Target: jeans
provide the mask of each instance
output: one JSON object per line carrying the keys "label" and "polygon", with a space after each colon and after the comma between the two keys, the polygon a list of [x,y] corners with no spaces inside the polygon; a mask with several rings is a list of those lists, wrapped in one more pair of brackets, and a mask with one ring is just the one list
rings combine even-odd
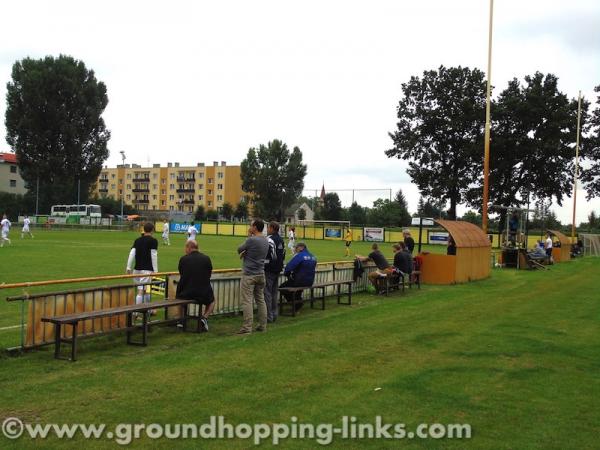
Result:
{"label": "jeans", "polygon": [[278,315],[278,284],[279,274],[271,272],[265,272],[265,276],[266,284],[265,288],[264,295],[267,311],[267,316],[268,322],[273,322],[277,319]]}

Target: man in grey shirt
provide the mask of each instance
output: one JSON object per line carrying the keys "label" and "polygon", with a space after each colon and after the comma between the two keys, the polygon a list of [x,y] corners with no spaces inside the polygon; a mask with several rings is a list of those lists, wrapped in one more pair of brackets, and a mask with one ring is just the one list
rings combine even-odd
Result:
{"label": "man in grey shirt", "polygon": [[238,248],[238,253],[243,261],[243,272],[240,284],[244,324],[237,334],[247,334],[252,332],[253,324],[253,302],[256,301],[258,316],[258,325],[255,331],[266,331],[267,319],[267,310],[264,297],[265,279],[264,266],[269,248],[267,238],[263,236],[264,222],[260,219],[255,219],[252,223],[249,229],[249,236],[245,242]]}

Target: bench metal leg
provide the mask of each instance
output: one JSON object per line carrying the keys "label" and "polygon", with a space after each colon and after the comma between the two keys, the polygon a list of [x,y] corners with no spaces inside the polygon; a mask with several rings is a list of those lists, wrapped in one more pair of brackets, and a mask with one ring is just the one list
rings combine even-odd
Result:
{"label": "bench metal leg", "polygon": [[127,330],[126,334],[127,340],[127,344],[131,344],[132,329],[131,331],[131,329],[133,325],[133,312],[132,314],[131,312],[126,314],[126,324]]}
{"label": "bench metal leg", "polygon": [[143,314],[143,323],[142,328],[143,326],[142,333],[142,345],[145,346],[147,345],[148,322],[148,320],[149,312],[147,311],[146,310]]}
{"label": "bench metal leg", "polygon": [[78,323],[76,322],[72,324],[72,340],[71,357],[71,361],[76,361],[76,357],[77,339],[77,333]]}
{"label": "bench metal leg", "polygon": [[312,287],[310,290],[310,306],[312,310],[314,307],[314,303],[315,299],[314,294],[314,290]]}
{"label": "bench metal leg", "polygon": [[54,324],[55,328],[55,355],[54,355],[56,359],[60,359],[61,339],[61,326],[58,322]]}
{"label": "bench metal leg", "polygon": [[341,286],[339,283],[337,286],[337,304],[339,305],[341,301]]}

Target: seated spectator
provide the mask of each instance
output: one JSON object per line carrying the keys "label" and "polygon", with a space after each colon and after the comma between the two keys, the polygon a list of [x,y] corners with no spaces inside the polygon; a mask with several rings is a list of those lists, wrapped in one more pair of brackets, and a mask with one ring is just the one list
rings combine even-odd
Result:
{"label": "seated spectator", "polygon": [[[294,246],[294,256],[287,264],[284,269],[284,274],[288,279],[278,287],[288,287],[309,287],[313,285],[315,277],[317,261],[316,257],[311,254],[308,250],[306,244],[299,242]],[[285,298],[291,302],[295,296],[296,301],[301,301],[294,306],[298,311],[303,305],[301,299],[302,291],[298,291],[293,293],[287,292],[282,293]]]}
{"label": "seated spectator", "polygon": [[393,269],[385,257],[381,252],[378,247],[378,243],[373,243],[372,247],[372,251],[367,257],[356,255],[356,257],[363,262],[371,261],[374,262],[377,267],[377,270],[369,273],[368,276],[369,279],[375,288],[376,292],[379,293],[378,279],[386,276],[393,273]]}
{"label": "seated spectator", "polygon": [[413,262],[412,255],[408,252],[404,243],[402,242],[393,245],[394,259],[393,266],[402,277],[408,276],[412,273],[413,267]]}
{"label": "seated spectator", "polygon": [[199,252],[198,245],[195,240],[187,240],[185,247],[185,251],[186,255],[180,258],[178,269],[180,276],[176,292],[176,299],[182,299],[193,300],[198,303],[201,308],[204,304],[204,311],[201,315],[201,322],[205,331],[208,331],[208,323],[207,319],[213,311],[214,305],[214,295],[210,281],[212,270],[212,263],[210,258],[206,255]]}
{"label": "seated spectator", "polygon": [[545,259],[546,257],[546,253],[543,244],[539,239],[537,243],[537,244],[531,252],[528,252],[530,257],[534,258],[535,259]]}
{"label": "seated spectator", "polygon": [[454,240],[451,235],[448,237],[447,250],[447,255],[456,255],[456,245]]}

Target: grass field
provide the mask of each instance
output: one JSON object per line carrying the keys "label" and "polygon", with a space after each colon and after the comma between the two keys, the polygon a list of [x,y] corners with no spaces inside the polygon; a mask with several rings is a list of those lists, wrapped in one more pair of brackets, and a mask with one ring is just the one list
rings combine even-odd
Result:
{"label": "grass field", "polygon": [[[386,422],[405,422],[409,431],[421,423],[464,423],[472,425],[471,440],[455,440],[353,441],[334,439],[333,448],[366,448],[597,449],[600,432],[600,307],[597,282],[600,276],[600,260],[589,258],[553,266],[548,272],[494,270],[489,280],[456,286],[430,286],[386,298],[365,294],[357,295],[352,307],[338,306],[331,300],[326,311],[303,310],[299,318],[283,318],[266,333],[242,337],[233,335],[240,325],[241,317],[223,317],[212,321],[210,334],[184,334],[173,328],[154,328],[147,348],[126,346],[121,334],[81,342],[78,363],[53,360],[50,348],[18,357],[0,356],[0,419],[11,416],[38,423],[189,423],[205,423],[211,415],[224,415],[229,423],[289,423],[293,415],[303,422],[339,424],[343,415],[353,415],[363,422],[371,422],[380,414]],[[86,275],[93,269],[103,274],[115,273],[122,267],[132,235],[111,237],[109,245],[96,234],[58,235],[9,248],[13,256],[27,254],[26,250],[49,263],[69,259],[67,274]],[[147,438],[132,442],[133,448],[253,448],[251,440],[230,441],[152,440]],[[51,439],[42,445],[69,448],[108,448],[116,445],[105,439],[83,442],[82,438],[65,441]],[[41,444],[27,440],[9,441],[0,436],[0,448],[34,448]],[[226,249],[240,240],[215,240],[222,249],[223,263],[215,256],[215,265],[231,266]],[[282,448],[317,448],[314,440],[283,441]],[[174,266],[179,253],[177,246],[162,252],[161,261]],[[49,273],[36,268],[33,274],[39,279],[66,275],[53,267]],[[95,261],[93,255],[103,249],[112,249],[116,255]],[[28,279],[16,267],[6,281]],[[72,249],[68,239],[77,239],[82,249]],[[344,254],[340,243],[330,252]],[[6,253],[2,253],[3,281],[5,271]],[[6,305],[0,303],[0,310],[7,317]],[[44,247],[54,255],[38,253]]]}

